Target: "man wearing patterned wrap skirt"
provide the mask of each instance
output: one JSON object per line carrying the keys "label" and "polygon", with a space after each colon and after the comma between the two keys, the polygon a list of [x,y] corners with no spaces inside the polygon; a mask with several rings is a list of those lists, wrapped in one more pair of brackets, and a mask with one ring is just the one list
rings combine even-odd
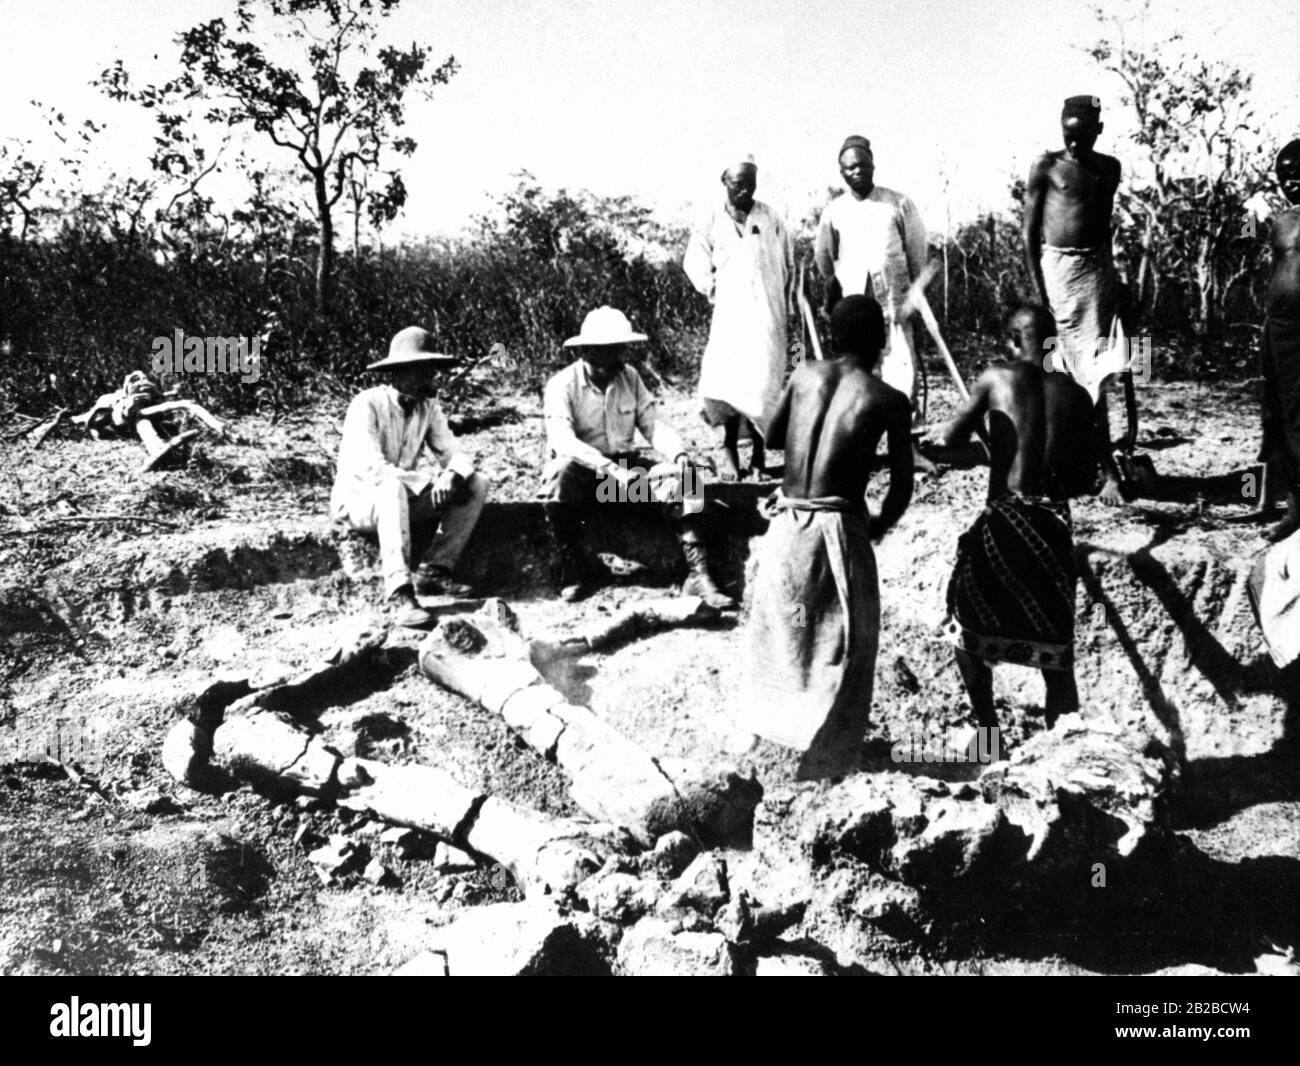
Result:
{"label": "man wearing patterned wrap skirt", "polygon": [[1090,394],[1066,375],[1046,372],[1042,365],[1043,342],[1056,331],[1047,309],[1030,305],[1017,311],[1011,322],[1015,363],[988,369],[975,386],[966,405],[943,435],[942,444],[951,447],[982,431],[986,415],[990,461],[988,506],[959,541],[957,560],[948,590],[948,619],[945,624],[979,726],[996,727],[990,663],[1009,662],[1041,669],[1046,687],[1045,716],[1050,727],[1058,716],[1079,709],[1073,669],[1073,630],[1077,576],[1067,498],[1087,492],[1095,474],[1103,430],[1093,418]]}

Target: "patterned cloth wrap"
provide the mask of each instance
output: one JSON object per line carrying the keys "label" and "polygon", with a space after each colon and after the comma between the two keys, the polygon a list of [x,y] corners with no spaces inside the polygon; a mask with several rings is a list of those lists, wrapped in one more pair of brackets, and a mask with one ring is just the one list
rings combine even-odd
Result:
{"label": "patterned cloth wrap", "polygon": [[1078,571],[1073,549],[1072,524],[1067,502],[1009,492],[992,501],[959,541],[957,559],[947,592],[948,617],[944,624],[945,638],[969,654],[988,661],[1014,663],[1046,670],[1065,670],[1073,667],[1073,632]]}

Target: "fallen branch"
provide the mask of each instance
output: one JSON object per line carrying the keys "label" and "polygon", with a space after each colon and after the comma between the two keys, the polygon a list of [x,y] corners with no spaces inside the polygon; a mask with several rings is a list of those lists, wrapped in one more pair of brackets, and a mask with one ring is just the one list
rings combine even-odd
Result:
{"label": "fallen branch", "polygon": [[71,524],[78,525],[94,524],[100,522],[143,522],[171,530],[178,528],[176,524],[159,519],[141,515],[108,514],[106,515],[83,515],[63,516],[49,520],[41,525],[28,529],[10,530],[0,533],[0,536],[12,536],[33,535],[51,531],[55,526]]}
{"label": "fallen branch", "polygon": [[47,752],[44,757],[47,763],[61,770],[73,784],[96,795],[106,802],[114,803],[114,797],[87,775],[77,770],[74,766],[51,755]]}
{"label": "fallen branch", "polygon": [[64,419],[67,414],[67,408],[59,408],[54,416],[43,426],[38,430],[31,446],[32,451],[39,449],[49,435]]}

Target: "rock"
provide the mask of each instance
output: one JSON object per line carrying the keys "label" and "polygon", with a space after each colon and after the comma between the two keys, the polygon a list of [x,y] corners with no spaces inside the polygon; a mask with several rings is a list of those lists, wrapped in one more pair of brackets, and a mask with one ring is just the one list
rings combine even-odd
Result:
{"label": "rock", "polygon": [[1106,855],[1130,856],[1144,836],[1154,827],[1176,765],[1173,756],[1155,740],[1122,732],[1118,725],[1068,715],[1059,720],[1053,729],[1036,734],[1007,761],[995,764],[980,774],[980,785],[986,799],[1000,806],[1009,821],[1023,829],[1032,839],[1027,860],[1066,865],[1083,860],[1096,861]]}
{"label": "rock", "polygon": [[1300,964],[1296,961],[1292,947],[1285,950],[1276,949],[1276,953],[1265,953],[1255,958],[1254,963],[1257,972],[1264,975],[1275,976],[1300,976]]}
{"label": "rock", "polygon": [[1158,976],[1167,977],[1184,976],[1193,977],[1216,976],[1236,976],[1212,967],[1200,964],[1188,963],[1161,969],[1145,976]]}
{"label": "rock", "polygon": [[666,878],[675,878],[682,873],[700,851],[692,839],[682,831],[673,831],[660,836],[656,842],[652,855],[652,862],[659,873]]}
{"label": "rock", "polygon": [[629,976],[730,976],[736,974],[738,968],[725,938],[718,932],[675,932],[670,924],[656,918],[644,918],[623,936],[618,949],[619,972]]}
{"label": "rock", "polygon": [[158,787],[148,787],[122,795],[120,799],[124,806],[136,812],[155,815],[176,813],[184,809],[173,798],[165,794]]}
{"label": "rock", "polygon": [[674,882],[660,900],[656,909],[661,914],[669,914],[676,911],[695,910],[710,916],[730,898],[725,861],[710,852],[698,856]]}
{"label": "rock", "polygon": [[418,856],[422,851],[424,844],[421,834],[416,831],[404,826],[390,826],[382,831],[377,838],[379,842],[393,847],[397,857],[404,860]]}
{"label": "rock", "polygon": [[661,756],[657,761],[660,769],[672,783],[676,791],[676,798],[671,807],[660,811],[653,823],[661,833],[676,829],[686,830],[702,842],[705,847],[748,846],[751,837],[754,811],[763,795],[763,788],[752,769],[745,775],[732,766],[704,767],[690,760]]}
{"label": "rock", "polygon": [[419,977],[436,976],[448,976],[448,970],[446,954],[424,950],[420,952],[392,971],[389,976],[415,976]]}
{"label": "rock", "polygon": [[396,754],[404,750],[411,730],[401,719],[382,712],[350,707],[329,711],[321,715],[321,724],[328,729],[332,741],[339,751],[353,757],[382,757]]}
{"label": "rock", "polygon": [[174,779],[191,787],[198,787],[203,781],[212,752],[212,741],[210,735],[187,719],[182,719],[174,724],[167,733],[162,747],[162,762],[164,767]]}
{"label": "rock", "polygon": [[721,907],[714,916],[713,923],[716,930],[734,944],[749,941],[754,931],[754,923],[747,894],[741,891]]}
{"label": "rock", "polygon": [[658,896],[657,886],[642,880],[634,874],[612,870],[604,870],[578,885],[577,896],[588,905],[592,914],[604,920],[626,924],[636,921],[652,909]]}
{"label": "rock", "polygon": [[369,859],[369,848],[364,844],[348,838],[340,834],[334,834],[327,844],[311,852],[308,857],[324,884],[328,885],[348,873],[363,868]]}
{"label": "rock", "polygon": [[393,877],[389,869],[376,859],[372,859],[366,865],[362,874],[365,880],[375,885],[383,885],[392,881]]}
{"label": "rock", "polygon": [[762,956],[757,961],[756,976],[833,976],[825,964],[812,957],[795,955]]}
{"label": "rock", "polygon": [[416,835],[414,830],[403,826],[390,826],[381,832],[378,839],[382,843],[400,847],[410,842]]}
{"label": "rock", "polygon": [[602,954],[602,944],[579,923],[563,916],[550,904],[528,901],[520,903],[500,903],[469,909],[461,913],[453,922],[429,934],[427,948],[445,954],[449,976],[593,976],[610,974],[609,964]]}
{"label": "rock", "polygon": [[446,873],[455,870],[471,870],[477,868],[477,861],[470,855],[461,849],[441,841],[436,845],[433,860],[433,864],[440,873]]}

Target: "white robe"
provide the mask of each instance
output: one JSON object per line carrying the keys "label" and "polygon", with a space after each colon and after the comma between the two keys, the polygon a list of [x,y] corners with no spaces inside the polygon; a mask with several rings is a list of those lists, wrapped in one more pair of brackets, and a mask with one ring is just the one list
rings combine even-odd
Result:
{"label": "white robe", "polygon": [[701,363],[699,394],[703,398],[725,402],[765,430],[782,393],[788,363],[787,320],[794,273],[793,248],[783,221],[767,206],[756,200],[743,223],[736,223],[721,205],[692,232],[682,266],[696,289],[709,298],[714,308],[708,342]]}

